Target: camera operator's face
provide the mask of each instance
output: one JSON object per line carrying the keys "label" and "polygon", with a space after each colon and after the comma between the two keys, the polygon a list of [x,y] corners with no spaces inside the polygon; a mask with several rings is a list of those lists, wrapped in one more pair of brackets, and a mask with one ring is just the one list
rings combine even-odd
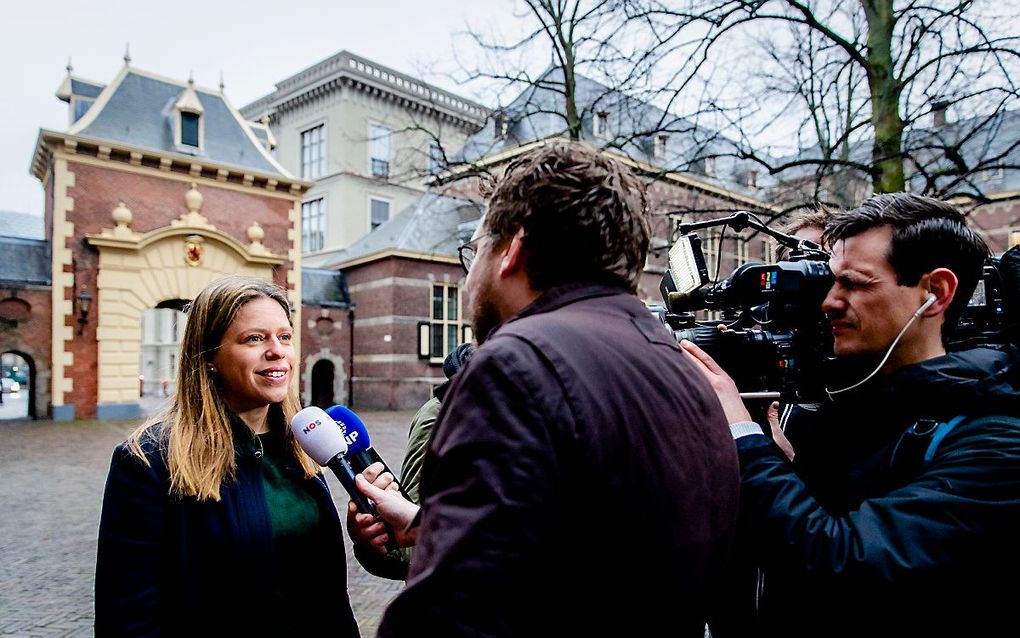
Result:
{"label": "camera operator's face", "polygon": [[[835,355],[840,356],[860,356],[868,358],[881,358],[924,300],[927,293],[918,286],[902,286],[897,283],[897,276],[887,258],[891,246],[892,230],[889,226],[881,226],[837,242],[832,248],[832,257],[829,263],[835,277],[835,281],[821,307],[831,321]],[[915,323],[905,333],[890,357],[887,370],[912,362],[920,337],[920,327]]]}

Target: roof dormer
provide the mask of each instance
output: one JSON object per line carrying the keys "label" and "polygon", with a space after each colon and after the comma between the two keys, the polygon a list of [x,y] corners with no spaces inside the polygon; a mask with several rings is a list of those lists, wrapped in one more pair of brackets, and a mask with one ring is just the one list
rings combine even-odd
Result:
{"label": "roof dormer", "polygon": [[184,151],[190,150],[201,151],[204,146],[204,110],[198,95],[194,88],[193,78],[189,78],[187,87],[180,94],[174,105],[173,120],[175,146]]}
{"label": "roof dormer", "polygon": [[105,87],[105,85],[73,76],[73,69],[70,59],[66,67],[67,74],[55,94],[58,99],[69,104],[69,125],[72,125],[84,116],[94,103],[96,99]]}

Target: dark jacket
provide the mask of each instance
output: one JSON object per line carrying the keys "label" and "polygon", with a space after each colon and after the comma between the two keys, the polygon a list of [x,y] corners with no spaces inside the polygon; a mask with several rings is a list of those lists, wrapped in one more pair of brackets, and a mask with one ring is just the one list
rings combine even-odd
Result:
{"label": "dark jacket", "polygon": [[[1016,621],[1012,603],[1020,591],[1015,582],[1020,562],[1020,396],[1016,350],[978,349],[944,356],[901,369],[823,407],[797,443],[796,462],[792,467],[766,436],[754,435],[737,440],[742,470],[742,505],[757,557],[764,566],[764,585],[760,607],[763,635],[963,635],[978,635],[983,628],[1011,626]],[[930,437],[904,433],[917,422],[924,433],[932,423],[946,422],[958,415],[970,416],[932,448]]]}
{"label": "dark jacket", "polygon": [[[142,440],[149,467],[122,444],[114,451],[105,491],[99,534],[95,592],[96,636],[279,636],[281,626],[287,635],[311,635],[328,631],[331,636],[359,636],[346,588],[346,564],[342,527],[326,483],[321,476],[303,482],[318,504],[321,518],[319,533],[307,543],[307,577],[300,583],[284,582],[278,577],[272,526],[264,495],[257,444],[246,425],[234,424],[238,476],[223,483],[219,502],[169,497],[169,471],[151,432]],[[285,597],[302,602],[299,613],[289,613],[277,603],[276,588],[283,588]],[[301,476],[298,464],[285,469]]]}
{"label": "dark jacket", "polygon": [[636,297],[611,286],[577,285],[552,289],[489,336],[454,380],[443,405],[423,466],[421,489],[423,504],[422,526],[407,585],[387,611],[380,629],[380,636],[534,636],[659,635],[664,627],[674,636],[703,636],[706,598],[727,552],[736,518],[738,479],[735,450],[718,400],[663,327]]}

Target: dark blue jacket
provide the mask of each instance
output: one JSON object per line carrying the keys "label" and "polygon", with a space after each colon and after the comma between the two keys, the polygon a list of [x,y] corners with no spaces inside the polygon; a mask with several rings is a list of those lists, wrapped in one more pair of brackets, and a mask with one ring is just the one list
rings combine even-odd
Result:
{"label": "dark blue jacket", "polygon": [[[741,500],[746,536],[765,571],[759,608],[762,635],[814,636],[907,635],[978,635],[984,629],[1015,625],[1016,577],[1020,568],[1020,381],[1016,350],[974,349],[907,366],[823,407],[797,444],[796,464],[790,464],[765,435],[748,436],[737,440],[743,478]],[[930,440],[905,433],[917,421],[946,422],[958,415],[969,415],[933,449],[932,459],[924,461]]]}
{"label": "dark blue jacket", "polygon": [[[321,476],[303,481],[320,508],[321,530],[307,545],[307,574],[301,583],[282,582],[278,576],[271,522],[264,495],[257,445],[246,426],[235,426],[237,477],[222,484],[220,502],[169,497],[169,471],[151,433],[142,440],[149,467],[122,444],[115,449],[105,491],[99,534],[95,592],[96,636],[279,636],[282,626],[286,635],[314,635],[327,631],[331,636],[354,637],[359,635],[346,588],[346,564],[342,527],[327,486]],[[289,613],[273,602],[278,587],[303,603],[298,613]],[[297,463],[287,471],[301,473]]]}

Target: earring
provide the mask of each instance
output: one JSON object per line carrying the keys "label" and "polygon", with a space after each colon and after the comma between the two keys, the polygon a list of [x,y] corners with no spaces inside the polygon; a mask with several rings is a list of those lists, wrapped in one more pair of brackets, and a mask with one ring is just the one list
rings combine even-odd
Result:
{"label": "earring", "polygon": [[214,373],[216,372],[216,368],[214,366],[210,365],[207,368],[208,372],[210,373]]}

